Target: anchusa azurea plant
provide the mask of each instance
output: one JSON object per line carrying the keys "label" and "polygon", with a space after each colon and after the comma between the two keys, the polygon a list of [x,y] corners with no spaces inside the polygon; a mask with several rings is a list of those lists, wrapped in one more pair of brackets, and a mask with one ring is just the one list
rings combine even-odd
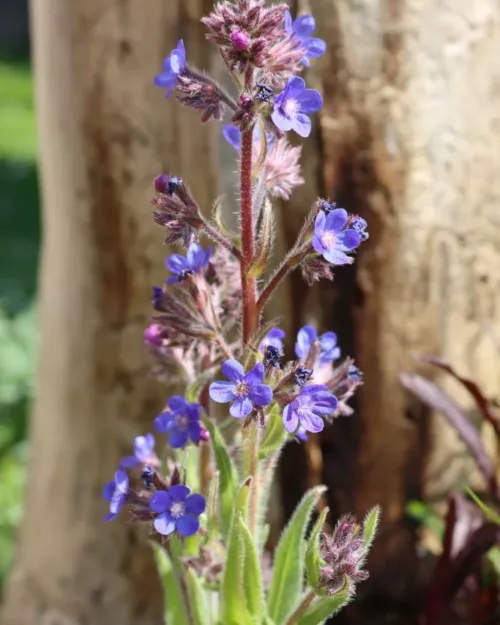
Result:
{"label": "anchusa azurea plant", "polygon": [[310,14],[293,19],[284,3],[267,5],[264,0],[220,1],[203,21],[237,86],[231,95],[206,74],[190,64],[189,51],[181,40],[166,59],[153,83],[200,113],[202,122],[226,120],[219,132],[237,151],[239,167],[239,234],[231,235],[222,223],[219,208],[207,219],[182,178],[162,173],[155,178],[154,220],[163,229],[165,243],[183,248],[167,257],[164,284],[153,287],[151,324],[144,331],[144,340],[156,360],[155,373],[182,393],[170,396],[152,424],[161,447],[151,432],[135,438],[132,455],[125,457],[102,493],[109,502],[109,521],[127,507],[131,520],[148,525],[165,579],[167,623],[174,625],[312,625],[322,623],[352,598],[357,583],[368,577],[363,565],[377,526],[378,508],[370,512],[361,526],[350,516],[341,518],[333,533],[325,532],[326,508],[318,515],[314,512],[325,488],[316,486],[305,494],[280,538],[272,558],[266,550],[267,512],[271,504],[270,489],[280,452],[290,442],[301,444],[312,434],[320,432],[338,416],[352,414],[348,401],[363,379],[351,358],[342,358],[335,333],[307,325],[298,331],[293,359],[286,359],[286,336],[276,320],[263,323],[264,310],[280,284],[292,270],[300,270],[308,283],[333,278],[334,267],[352,263],[356,249],[368,238],[366,221],[323,199],[315,200],[295,243],[274,271],[268,272],[274,239],[273,197],[288,199],[293,189],[304,182],[300,170],[301,148],[288,143],[287,132],[306,137],[311,133],[312,115],[323,107],[320,92],[307,87],[300,71],[326,50],[325,42],[314,36],[315,20]]}

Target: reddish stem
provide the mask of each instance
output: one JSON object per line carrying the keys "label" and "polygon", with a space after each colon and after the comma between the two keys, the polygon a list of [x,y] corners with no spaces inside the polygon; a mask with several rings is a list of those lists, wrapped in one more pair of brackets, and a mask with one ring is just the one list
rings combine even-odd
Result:
{"label": "reddish stem", "polygon": [[241,143],[240,195],[240,208],[242,251],[241,273],[243,314],[243,345],[246,345],[257,328],[256,282],[254,277],[250,275],[250,270],[254,257],[254,239],[252,205],[252,161],[253,139],[253,128],[242,132]]}
{"label": "reddish stem", "polygon": [[310,250],[308,248],[298,255],[288,256],[276,270],[265,287],[260,296],[257,303],[257,314],[260,314],[277,288],[289,273],[295,269],[304,259]]}

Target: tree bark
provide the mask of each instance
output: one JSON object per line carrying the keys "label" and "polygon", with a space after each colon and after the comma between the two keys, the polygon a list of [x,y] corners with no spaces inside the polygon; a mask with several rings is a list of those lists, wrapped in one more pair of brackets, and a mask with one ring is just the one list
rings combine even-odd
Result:
{"label": "tree bark", "polygon": [[150,287],[164,280],[162,232],[153,222],[148,207],[153,177],[163,169],[186,178],[202,205],[218,195],[209,138],[193,112],[165,100],[163,94],[152,85],[152,78],[179,37],[184,36],[191,62],[207,65],[207,50],[199,18],[207,8],[205,0],[178,2],[130,0],[37,0],[32,3],[32,15],[43,201],[44,240],[40,281],[40,319],[41,337],[37,391],[30,433],[30,458],[26,504],[13,571],[6,591],[2,622],[6,625],[111,625],[150,625],[162,622],[162,594],[151,553],[141,532],[122,521],[109,524],[102,521],[107,508],[101,497],[102,484],[112,478],[120,457],[129,451],[134,436],[150,430],[153,418],[167,392],[147,376],[150,362],[141,336],[150,314]]}

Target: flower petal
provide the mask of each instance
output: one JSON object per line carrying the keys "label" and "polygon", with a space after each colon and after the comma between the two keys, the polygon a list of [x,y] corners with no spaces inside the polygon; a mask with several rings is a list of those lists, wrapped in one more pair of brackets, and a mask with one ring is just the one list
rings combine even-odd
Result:
{"label": "flower petal", "polygon": [[124,504],[126,503],[126,495],[117,491],[115,491],[111,500],[110,505],[110,513],[116,515]]}
{"label": "flower petal", "polygon": [[163,513],[168,509],[171,504],[171,498],[168,491],[162,490],[155,492],[152,496],[149,505],[150,509],[154,512]]}
{"label": "flower petal", "polygon": [[183,61],[183,65],[185,64],[186,54],[185,45],[182,39],[179,39],[177,43],[177,49],[180,54]]}
{"label": "flower petal", "polygon": [[273,392],[271,388],[264,384],[257,384],[251,387],[249,395],[250,400],[257,406],[265,406],[269,404],[272,400],[273,396]]}
{"label": "flower petal", "polygon": [[184,501],[190,493],[190,489],[183,484],[178,484],[171,487],[168,492],[170,496],[172,501]]}
{"label": "flower petal", "polygon": [[166,434],[172,429],[176,426],[176,422],[175,417],[171,412],[164,412],[154,419],[154,427],[158,432],[162,434]]}
{"label": "flower petal", "polygon": [[230,415],[236,418],[240,419],[245,417],[249,415],[253,410],[253,406],[251,400],[247,397],[238,397],[232,404],[230,408]]}
{"label": "flower petal", "polygon": [[163,535],[168,535],[175,531],[176,526],[175,522],[166,515],[161,513],[154,521],[154,526],[157,532]]}
{"label": "flower petal", "polygon": [[299,424],[298,416],[297,415],[291,404],[284,408],[282,417],[283,423],[285,430],[291,433],[296,431]]}
{"label": "flower petal", "polygon": [[181,448],[185,446],[188,440],[188,434],[187,430],[175,429],[171,432],[169,437],[168,442],[171,448],[176,449]]}
{"label": "flower petal", "polygon": [[188,264],[191,269],[197,269],[200,262],[203,262],[204,256],[204,251],[201,245],[197,243],[192,243],[188,248],[186,256]]}
{"label": "flower petal", "polygon": [[341,265],[352,264],[354,261],[354,259],[346,255],[345,253],[334,248],[322,252],[323,257],[330,263],[334,265]]}
{"label": "flower petal", "polygon": [[285,132],[292,129],[292,120],[287,116],[278,108],[274,108],[274,109],[271,115],[272,120],[277,128]]}
{"label": "flower petal", "polygon": [[296,94],[298,94],[304,90],[306,86],[305,80],[299,76],[295,76],[290,78],[285,88],[286,94],[287,94],[287,98],[293,96],[294,99],[296,99]]}
{"label": "flower petal", "polygon": [[307,432],[316,433],[322,431],[324,428],[324,424],[323,420],[312,412],[308,410],[301,410],[300,423],[304,428]]}
{"label": "flower petal", "polygon": [[188,496],[185,503],[186,507],[186,511],[191,514],[201,515],[205,510],[206,504],[205,498],[202,495],[198,494],[193,494]]}
{"label": "flower petal", "polygon": [[326,51],[326,42],[319,38],[314,37],[310,37],[302,43],[306,46],[306,53],[307,57],[312,58],[317,58],[323,55]]}
{"label": "flower petal", "polygon": [[127,456],[122,458],[120,462],[120,468],[126,469],[124,468],[132,469],[136,468],[140,463],[136,456]]}
{"label": "flower petal", "polygon": [[245,374],[244,368],[237,360],[233,359],[229,359],[222,364],[221,369],[223,375],[233,382],[237,382],[241,381]]}
{"label": "flower petal", "polygon": [[163,73],[155,76],[153,81],[155,86],[162,88],[170,88],[176,84],[176,77],[172,73],[168,72]]}
{"label": "flower petal", "polygon": [[311,121],[308,116],[302,113],[298,113],[292,120],[292,129],[300,136],[304,138],[309,137],[311,130]]}
{"label": "flower petal", "polygon": [[134,442],[134,451],[135,455],[140,462],[147,462],[151,456],[155,445],[155,441],[152,434],[149,433],[145,436],[139,436],[135,437]]}
{"label": "flower petal", "polygon": [[330,393],[324,392],[320,393],[314,397],[314,403],[312,409],[315,414],[324,416],[328,415],[336,411],[338,405],[338,401],[336,397]]}
{"label": "flower petal", "polygon": [[184,256],[175,253],[166,258],[165,263],[167,269],[173,273],[177,274],[185,270],[189,269],[189,265],[187,260]]}
{"label": "flower petal", "polygon": [[241,147],[241,135],[240,131],[238,127],[233,125],[226,125],[223,129],[223,135],[225,140],[231,145],[239,152]]}
{"label": "flower petal", "polygon": [[177,520],[176,527],[177,525],[177,531],[184,536],[190,536],[194,534],[198,531],[200,525],[199,520],[196,515],[190,514],[186,514]]}
{"label": "flower petal", "polygon": [[250,387],[255,384],[259,384],[263,381],[265,373],[265,368],[263,363],[259,362],[253,367],[249,371],[243,378],[244,382],[248,384]]}
{"label": "flower petal", "polygon": [[103,498],[109,501],[111,501],[113,495],[115,490],[116,486],[114,481],[108,481],[104,486],[102,490],[102,494]]}
{"label": "flower petal", "polygon": [[129,480],[128,475],[126,471],[122,469],[119,469],[115,472],[114,479],[116,487],[120,492],[124,494],[128,492],[129,484]]}
{"label": "flower petal", "polygon": [[233,382],[223,381],[216,381],[210,384],[209,391],[210,398],[214,401],[218,403],[226,403],[234,399],[234,393],[235,385]]}
{"label": "flower petal", "polygon": [[184,68],[185,62],[185,56],[181,51],[176,49],[170,55],[170,64],[171,70],[175,75],[179,75]]}
{"label": "flower petal", "polygon": [[314,32],[315,28],[315,20],[312,15],[306,14],[298,17],[293,23],[293,32],[301,38],[309,37]]}
{"label": "flower petal", "polygon": [[353,229],[347,229],[339,234],[337,238],[338,241],[341,245],[341,251],[350,251],[356,248],[360,245],[361,241],[361,235]]}
{"label": "flower petal", "polygon": [[295,346],[295,352],[298,358],[302,360],[306,359],[309,353],[310,349],[312,345],[318,338],[317,332],[314,327],[310,325],[307,325],[301,328],[297,334],[297,338]]}
{"label": "flower petal", "polygon": [[188,430],[189,437],[193,443],[198,443],[200,439],[201,435],[201,427],[199,421],[194,421],[196,422],[193,422],[189,425]]}
{"label": "flower petal", "polygon": [[300,105],[300,113],[314,113],[321,109],[323,105],[323,99],[319,92],[315,90],[311,89],[305,89],[295,96],[295,98]]}
{"label": "flower petal", "polygon": [[172,412],[183,412],[187,410],[189,406],[189,404],[183,395],[174,395],[168,399],[167,404]]}
{"label": "flower petal", "polygon": [[341,208],[339,208],[331,211],[326,218],[325,225],[325,230],[332,231],[335,233],[339,233],[344,227],[346,223],[348,218],[348,214],[346,210]]}
{"label": "flower petal", "polygon": [[288,34],[292,34],[293,30],[292,31],[293,23],[292,17],[290,11],[287,11],[285,15],[285,29],[287,33]]}

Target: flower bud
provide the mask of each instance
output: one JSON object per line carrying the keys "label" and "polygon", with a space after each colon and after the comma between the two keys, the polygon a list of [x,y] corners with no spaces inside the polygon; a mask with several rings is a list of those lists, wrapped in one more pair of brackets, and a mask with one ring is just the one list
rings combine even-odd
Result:
{"label": "flower bud", "polygon": [[245,51],[248,47],[250,40],[249,35],[245,32],[241,30],[234,30],[231,35],[231,40],[233,47],[236,51],[241,52]]}
{"label": "flower bud", "polygon": [[145,342],[151,345],[156,346],[161,345],[162,339],[162,329],[160,325],[155,323],[152,323],[145,329],[144,334],[144,338]]}
{"label": "flower bud", "polygon": [[177,188],[182,182],[181,178],[176,177],[172,177],[166,174],[160,174],[155,177],[153,184],[156,191],[163,194],[171,196],[173,195]]}

